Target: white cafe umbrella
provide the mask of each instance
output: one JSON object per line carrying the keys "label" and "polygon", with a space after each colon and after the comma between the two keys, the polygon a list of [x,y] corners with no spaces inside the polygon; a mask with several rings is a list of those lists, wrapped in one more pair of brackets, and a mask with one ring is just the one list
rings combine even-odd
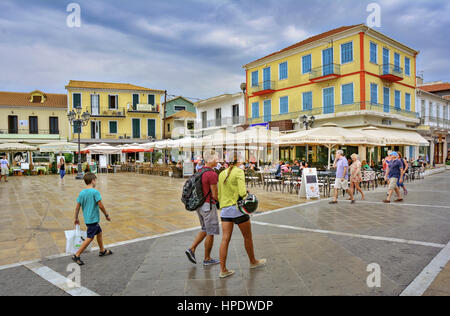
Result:
{"label": "white cafe umbrella", "polygon": [[25,151],[35,151],[38,149],[35,147],[20,143],[3,143],[5,144],[0,144],[0,151]]}
{"label": "white cafe umbrella", "polygon": [[[44,152],[61,153],[66,153],[77,152],[78,150],[78,144],[73,143],[64,141],[61,141],[57,142],[53,142],[45,144],[39,145],[39,150],[42,154]],[[82,144],[81,149],[85,148]]]}
{"label": "white cafe umbrella", "polygon": [[323,145],[328,148],[328,168],[330,168],[331,148],[337,145],[355,145],[382,146],[382,141],[370,135],[366,135],[358,131],[345,129],[331,123],[327,123],[320,127],[308,130],[285,135],[279,137],[279,144],[281,145],[292,144],[290,145],[312,144]]}

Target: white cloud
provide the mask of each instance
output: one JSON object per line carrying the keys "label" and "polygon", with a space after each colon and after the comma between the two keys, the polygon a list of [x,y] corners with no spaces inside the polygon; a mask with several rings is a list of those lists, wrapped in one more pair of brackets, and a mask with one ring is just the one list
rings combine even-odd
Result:
{"label": "white cloud", "polygon": [[293,25],[289,25],[282,33],[285,39],[289,41],[295,42],[299,42],[307,38],[308,36],[308,32],[302,29],[299,29],[297,28]]}

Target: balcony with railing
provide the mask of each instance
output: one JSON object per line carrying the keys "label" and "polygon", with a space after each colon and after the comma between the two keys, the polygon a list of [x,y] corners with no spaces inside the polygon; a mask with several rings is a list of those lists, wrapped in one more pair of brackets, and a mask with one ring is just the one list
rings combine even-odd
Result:
{"label": "balcony with railing", "polygon": [[365,112],[369,111],[383,113],[400,115],[410,119],[418,119],[419,115],[418,113],[399,108],[369,102],[365,102],[362,107],[360,102],[349,104],[342,104],[323,107],[315,107],[311,109],[306,109],[301,111],[291,112],[285,114],[269,115],[262,116],[255,118],[248,118],[248,124],[258,124],[272,121],[287,120],[294,120],[305,115],[308,116],[316,116],[316,118],[320,115],[348,113],[355,112]]}
{"label": "balcony with railing", "polygon": [[156,105],[150,104],[138,104],[134,105],[130,103],[130,104],[127,105],[128,109],[128,112],[143,113],[159,113],[159,105],[155,104]]}
{"label": "balcony with railing", "polygon": [[382,79],[387,80],[393,82],[401,81],[404,77],[403,72],[403,68],[400,67],[392,64],[384,64],[379,66],[379,70],[380,76]]}
{"label": "balcony with railing", "polygon": [[249,90],[254,96],[263,95],[273,93],[276,89],[276,82],[274,81],[263,81],[265,82],[258,83],[258,85],[251,86]]}
{"label": "balcony with railing", "polygon": [[309,80],[312,82],[320,82],[333,79],[340,77],[341,73],[340,65],[338,64],[328,64],[320,67],[314,68],[312,68],[310,73]]}
{"label": "balcony with railing", "polygon": [[0,129],[0,139],[60,139],[60,131],[58,130],[30,129],[28,128],[23,129],[13,128],[11,129]]}
{"label": "balcony with railing", "polygon": [[421,118],[421,123],[422,125],[440,129],[450,129],[450,121],[446,119],[432,116],[425,116]]}
{"label": "balcony with railing", "polygon": [[195,123],[195,129],[199,129],[214,128],[226,127],[236,125],[240,125],[245,124],[245,117],[243,116],[235,116],[231,117],[227,117],[223,118],[204,121]]}
{"label": "balcony with railing", "polygon": [[125,108],[109,109],[100,109],[96,111],[91,108],[86,108],[86,112],[87,110],[90,114],[91,112],[91,117],[96,118],[106,117],[117,118],[124,118],[125,116]]}

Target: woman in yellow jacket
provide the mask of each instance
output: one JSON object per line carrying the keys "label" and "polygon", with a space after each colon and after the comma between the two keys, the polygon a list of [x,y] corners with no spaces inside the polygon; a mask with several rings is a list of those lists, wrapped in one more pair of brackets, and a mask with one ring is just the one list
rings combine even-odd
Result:
{"label": "woman in yellow jacket", "polygon": [[233,232],[234,224],[238,225],[244,239],[244,243],[246,251],[250,260],[250,268],[256,268],[262,266],[266,263],[266,259],[256,260],[254,252],[250,219],[249,215],[240,212],[236,205],[239,198],[245,198],[247,194],[244,171],[240,168],[242,163],[234,161],[230,167],[220,173],[218,184],[218,197],[221,210],[222,230],[223,235],[220,247],[220,262],[221,268],[220,277],[223,278],[233,275],[235,271],[226,269],[226,262],[229,244]]}

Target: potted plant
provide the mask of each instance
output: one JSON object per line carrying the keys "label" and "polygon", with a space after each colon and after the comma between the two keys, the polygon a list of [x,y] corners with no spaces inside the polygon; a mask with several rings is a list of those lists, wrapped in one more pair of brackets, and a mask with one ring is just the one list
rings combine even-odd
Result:
{"label": "potted plant", "polygon": [[446,162],[446,170],[450,170],[450,160]]}

